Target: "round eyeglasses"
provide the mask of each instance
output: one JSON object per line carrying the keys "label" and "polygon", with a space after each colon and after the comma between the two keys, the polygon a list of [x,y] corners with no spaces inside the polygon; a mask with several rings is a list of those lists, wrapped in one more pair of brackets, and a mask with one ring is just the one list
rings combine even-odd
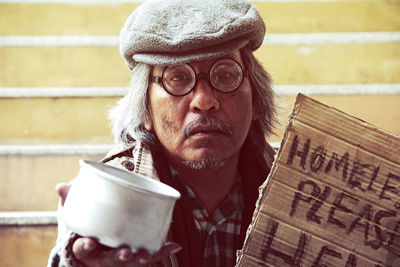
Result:
{"label": "round eyeglasses", "polygon": [[239,63],[232,59],[225,58],[217,61],[212,66],[209,73],[199,72],[201,73],[196,74],[194,69],[188,64],[184,64],[173,66],[169,66],[165,67],[161,76],[151,76],[151,81],[162,85],[165,90],[172,95],[177,96],[183,96],[189,93],[197,84],[200,79],[205,78],[212,87],[217,90],[224,93],[229,93],[234,91],[239,88],[244,78],[247,74],[242,68]]}

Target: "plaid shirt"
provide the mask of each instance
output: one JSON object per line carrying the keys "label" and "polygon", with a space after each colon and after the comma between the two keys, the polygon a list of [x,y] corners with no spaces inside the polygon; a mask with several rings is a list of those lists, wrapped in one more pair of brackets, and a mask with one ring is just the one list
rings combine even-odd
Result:
{"label": "plaid shirt", "polygon": [[[231,191],[221,204],[216,209],[213,214],[209,215],[202,203],[191,188],[184,183],[183,187],[186,191],[180,193],[186,195],[190,201],[188,204],[191,208],[196,228],[200,233],[201,239],[205,241],[205,246],[203,254],[205,267],[232,267],[236,265],[236,253],[235,244],[240,235],[242,219],[242,214],[244,207],[244,201],[241,183],[241,178],[239,173],[235,184]],[[169,267],[172,263],[167,259],[150,266],[154,267]],[[178,172],[170,166],[170,168],[173,178],[178,181]]]}
{"label": "plaid shirt", "polygon": [[241,190],[240,179],[239,179],[232,190],[226,198],[214,212],[213,214],[208,214],[201,202],[190,187],[186,186],[187,193],[191,200],[190,206],[191,206],[196,227],[199,231],[202,239],[205,239],[204,258],[205,266],[213,267],[217,266],[221,266],[231,267],[236,265],[236,250],[234,249],[234,245],[237,238],[239,238],[241,228],[242,216],[242,211],[244,207],[243,199],[243,195]]}

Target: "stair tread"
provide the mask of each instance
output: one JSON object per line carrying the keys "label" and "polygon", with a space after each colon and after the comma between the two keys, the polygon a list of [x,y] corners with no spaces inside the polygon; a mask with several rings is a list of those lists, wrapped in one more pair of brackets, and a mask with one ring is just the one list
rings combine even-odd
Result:
{"label": "stair tread", "polygon": [[[387,31],[398,30],[400,26],[400,19],[398,15],[400,10],[400,5],[398,1],[388,1],[374,0],[366,1],[362,0],[344,1],[254,1],[267,25],[267,31],[271,33],[313,32],[370,31]],[[102,3],[90,4],[74,2],[68,4],[64,1],[58,4],[50,3],[24,3],[18,1],[14,4],[6,3],[0,3],[0,35],[61,35],[78,34],[101,35],[117,35],[125,20],[133,10],[137,7],[140,3],[125,3],[121,1]],[[7,27],[10,23],[14,27]],[[55,16],[59,19],[54,20]]]}

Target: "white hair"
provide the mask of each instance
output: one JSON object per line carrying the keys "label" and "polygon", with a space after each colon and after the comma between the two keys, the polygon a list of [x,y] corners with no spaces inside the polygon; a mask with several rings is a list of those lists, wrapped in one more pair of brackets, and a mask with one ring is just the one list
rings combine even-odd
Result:
{"label": "white hair", "polygon": [[146,121],[150,122],[150,116],[148,108],[147,91],[149,84],[149,77],[152,67],[149,65],[142,63],[138,63],[133,69],[131,73],[131,84],[129,92],[126,96],[119,100],[116,106],[109,111],[109,119],[111,120],[112,128],[112,132],[114,136],[114,142],[117,144],[127,144],[135,140],[145,141],[150,138],[149,134],[144,128],[144,124]]}

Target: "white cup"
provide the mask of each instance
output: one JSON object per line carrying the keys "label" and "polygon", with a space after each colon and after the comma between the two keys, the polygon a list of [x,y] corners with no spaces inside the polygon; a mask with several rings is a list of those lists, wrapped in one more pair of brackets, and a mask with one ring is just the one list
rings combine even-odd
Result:
{"label": "white cup", "polygon": [[160,249],[168,233],[171,221],[175,201],[180,198],[180,193],[171,187],[158,181],[138,174],[134,174],[123,170],[100,163],[83,160],[79,160],[80,170],[73,182],[61,211],[61,219],[71,231],[83,236],[95,237],[99,243],[112,247],[118,247],[122,245],[128,245],[134,253],[138,248],[145,248],[152,254]]}

